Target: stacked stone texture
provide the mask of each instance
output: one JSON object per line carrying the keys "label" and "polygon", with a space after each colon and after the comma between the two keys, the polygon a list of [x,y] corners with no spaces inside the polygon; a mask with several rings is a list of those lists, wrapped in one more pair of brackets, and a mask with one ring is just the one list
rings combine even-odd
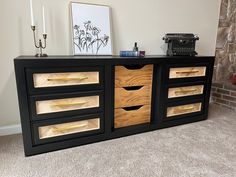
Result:
{"label": "stacked stone texture", "polygon": [[213,78],[212,95],[211,93],[212,101],[225,107],[236,110],[236,85],[231,85],[231,78],[234,71],[236,74],[236,15],[236,0],[222,0],[221,7],[218,32],[216,47],[216,58]]}
{"label": "stacked stone texture", "polygon": [[216,60],[215,65],[216,67],[214,77],[214,81],[217,82],[230,82],[230,78],[232,73],[233,72],[229,70],[231,65],[234,64],[236,65],[236,0],[222,0],[220,15],[218,33],[217,37],[216,50]]}

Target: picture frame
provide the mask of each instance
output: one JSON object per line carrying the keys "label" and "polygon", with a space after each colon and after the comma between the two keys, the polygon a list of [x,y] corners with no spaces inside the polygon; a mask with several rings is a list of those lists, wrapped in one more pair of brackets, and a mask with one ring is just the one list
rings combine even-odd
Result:
{"label": "picture frame", "polygon": [[75,2],[71,2],[70,5],[71,14],[72,36],[72,46],[74,55],[112,55],[113,53],[112,41],[111,18],[111,9],[109,6],[103,5],[85,3]]}

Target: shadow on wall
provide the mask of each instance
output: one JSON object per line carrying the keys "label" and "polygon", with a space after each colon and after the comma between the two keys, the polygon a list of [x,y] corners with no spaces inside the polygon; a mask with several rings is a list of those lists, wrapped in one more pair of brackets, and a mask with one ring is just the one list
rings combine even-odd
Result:
{"label": "shadow on wall", "polygon": [[16,89],[15,74],[12,70],[7,81],[4,85],[4,86],[0,92],[0,98],[1,102],[0,111],[0,126],[10,125],[19,124],[20,122],[18,106],[17,93]]}

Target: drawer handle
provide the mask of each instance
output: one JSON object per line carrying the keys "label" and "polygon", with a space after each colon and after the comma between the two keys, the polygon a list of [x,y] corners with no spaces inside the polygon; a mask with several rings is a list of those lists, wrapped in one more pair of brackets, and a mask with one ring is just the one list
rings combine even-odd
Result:
{"label": "drawer handle", "polygon": [[51,105],[54,106],[65,107],[68,106],[80,106],[85,104],[89,102],[80,102],[68,103],[64,102],[66,103],[56,103]]}
{"label": "drawer handle", "polygon": [[143,105],[139,106],[136,106],[121,108],[126,111],[131,111],[141,109],[139,108],[143,107]]}
{"label": "drawer handle", "polygon": [[142,86],[133,86],[131,87],[123,87],[126,91],[139,90],[144,87]]}
{"label": "drawer handle", "polygon": [[182,93],[194,92],[198,90],[196,89],[190,89],[186,90],[183,90],[175,91],[175,94]]}
{"label": "drawer handle", "polygon": [[59,128],[55,127],[54,128],[53,130],[57,132],[64,132],[75,129],[88,126],[88,122],[84,122],[86,123],[76,124],[78,125],[72,125],[60,127]]}
{"label": "drawer handle", "polygon": [[176,74],[185,74],[198,73],[200,71],[198,70],[187,70],[185,71],[176,71]]}
{"label": "drawer handle", "polygon": [[65,77],[51,78],[46,79],[49,81],[77,81],[75,80],[79,81],[84,80],[89,78],[85,76],[83,77],[73,77],[69,78]]}
{"label": "drawer handle", "polygon": [[183,112],[181,111],[189,111],[194,109],[194,106],[190,106],[186,107],[180,107],[175,109],[175,113],[177,111]]}
{"label": "drawer handle", "polygon": [[133,70],[141,69],[146,65],[124,65],[124,66],[126,69]]}

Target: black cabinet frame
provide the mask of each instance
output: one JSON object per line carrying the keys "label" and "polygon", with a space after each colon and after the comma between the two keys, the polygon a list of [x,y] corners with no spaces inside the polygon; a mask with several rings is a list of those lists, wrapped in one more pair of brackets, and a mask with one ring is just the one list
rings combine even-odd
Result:
{"label": "black cabinet frame", "polygon": [[[169,56],[147,56],[143,58],[130,58],[115,56],[50,56],[46,58],[38,58],[31,56],[22,56],[14,59],[18,95],[20,112],[25,155],[28,156],[85,144],[126,136],[138,133],[150,131],[182,124],[203,120],[207,118],[212,77],[214,60],[213,56],[198,56],[200,57],[177,56],[173,57]],[[118,65],[146,65],[153,64],[154,68],[153,73],[153,77],[151,109],[151,123],[126,127],[124,128],[114,129],[114,67]],[[82,95],[87,92],[98,92],[102,95],[103,101],[101,104],[102,108],[99,110],[93,110],[86,112],[73,112],[57,117],[45,117],[39,120],[32,116],[32,102],[39,98],[46,97],[51,98],[58,95],[66,97],[68,95]],[[55,72],[90,71],[95,70],[100,72],[100,79],[101,83],[97,85],[73,86],[33,89],[32,81],[32,73],[37,71],[37,73],[46,71]],[[102,131],[68,135],[42,141],[37,139],[38,135],[36,130],[39,125],[46,125],[55,122],[60,123],[64,121],[79,119],[83,117],[88,118],[92,115],[102,115]],[[202,112],[185,115],[166,121],[166,108],[170,105],[179,105],[183,103],[192,103],[193,102],[202,101]],[[183,67],[185,66],[207,66],[205,77],[188,78],[180,79],[169,79],[169,67]],[[169,87],[193,85],[199,84],[204,84],[204,93],[201,95],[171,99],[167,99],[167,92]]]}

